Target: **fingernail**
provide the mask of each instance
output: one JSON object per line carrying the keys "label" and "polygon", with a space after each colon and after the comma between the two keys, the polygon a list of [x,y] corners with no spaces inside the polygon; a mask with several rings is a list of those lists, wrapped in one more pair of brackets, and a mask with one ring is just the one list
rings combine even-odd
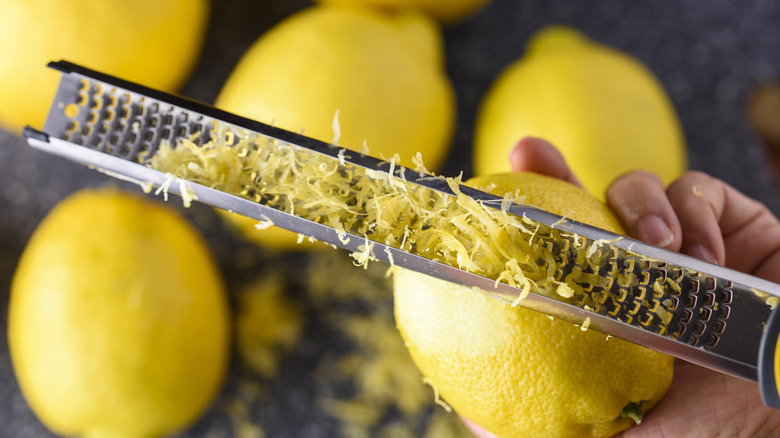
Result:
{"label": "fingernail", "polygon": [[711,251],[705,246],[701,244],[697,244],[692,246],[691,246],[687,252],[689,255],[705,261],[710,263],[717,264],[717,260]]}
{"label": "fingernail", "polygon": [[643,216],[637,223],[636,229],[639,239],[654,245],[665,247],[674,241],[674,235],[669,227],[663,219],[656,215],[651,215]]}

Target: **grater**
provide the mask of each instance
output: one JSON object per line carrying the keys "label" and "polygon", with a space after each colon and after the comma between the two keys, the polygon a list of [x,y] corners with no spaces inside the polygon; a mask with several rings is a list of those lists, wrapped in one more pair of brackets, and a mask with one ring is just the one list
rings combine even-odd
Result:
{"label": "grater", "polygon": [[[780,296],[780,285],[609,232],[528,205],[508,204],[504,199],[441,178],[390,164],[384,160],[351,151],[346,155],[343,148],[236,115],[187,99],[155,90],[60,60],[48,66],[61,72],[61,81],[42,132],[28,126],[23,133],[32,147],[93,167],[115,177],[160,187],[204,203],[262,221],[355,252],[367,252],[367,238],[303,218],[263,202],[231,194],[189,180],[175,179],[147,165],[164,144],[186,139],[199,147],[225,132],[250,133],[350,168],[384,173],[437,196],[465,196],[489,208],[501,210],[542,230],[538,244],[555,257],[555,278],[561,281],[580,271],[606,279],[603,285],[582,284],[583,292],[563,300],[560,296],[534,293],[380,242],[370,242],[370,257],[452,282],[481,289],[500,299],[517,304],[741,378],[759,382],[766,405],[780,408],[775,359],[780,322],[773,310]],[[578,263],[577,248],[594,248],[599,262],[595,265]]]}

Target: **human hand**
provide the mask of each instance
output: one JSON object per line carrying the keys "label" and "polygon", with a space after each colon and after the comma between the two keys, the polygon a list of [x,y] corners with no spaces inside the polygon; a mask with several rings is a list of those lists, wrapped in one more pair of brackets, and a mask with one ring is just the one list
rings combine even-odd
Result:
{"label": "human hand", "polygon": [[[689,172],[666,187],[657,176],[647,172],[637,171],[620,176],[608,189],[607,202],[619,218],[630,236],[667,249],[680,252],[772,281],[780,283],[780,221],[762,204],[746,196],[724,182],[700,172]],[[641,424],[620,434],[622,438],[679,437],[761,437],[780,436],[780,411],[764,406],[757,384],[717,372],[677,359],[673,382],[665,397],[644,418]],[[511,150],[510,159],[513,171],[533,171],[580,185],[560,153],[546,141],[534,138],[524,138]],[[494,438],[492,434],[465,419],[465,423],[478,438]]]}

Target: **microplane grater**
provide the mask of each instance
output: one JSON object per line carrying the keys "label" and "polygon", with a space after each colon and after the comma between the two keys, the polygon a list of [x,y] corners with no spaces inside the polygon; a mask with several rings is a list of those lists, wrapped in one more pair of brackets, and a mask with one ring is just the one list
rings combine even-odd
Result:
{"label": "microplane grater", "polygon": [[[597,274],[607,283],[598,287],[583,281],[586,293],[567,300],[532,293],[520,301],[521,305],[600,331],[716,370],[750,380],[757,380],[761,339],[773,308],[766,299],[780,296],[780,285],[640,242],[529,206],[512,204],[507,212],[528,219],[550,231],[540,244],[556,255],[556,281]],[[307,151],[340,160],[339,147],[229,113],[201,103],[151,89],[63,61],[49,64],[63,75],[43,131],[27,128],[25,134],[31,146],[102,170],[114,176],[161,185],[167,176],[144,165],[157,151],[161,142],[187,138],[202,146],[219,129],[249,132],[290,144]],[[193,183],[187,185],[201,202],[260,220],[271,220],[275,225],[353,251],[360,251],[364,237],[351,235],[345,240],[334,229],[258,203]],[[506,301],[515,302],[522,292],[517,288],[375,242],[372,254],[375,258],[446,280],[482,289]],[[451,195],[455,194],[444,180],[397,167],[394,172],[414,184]],[[344,165],[387,171],[387,162],[351,151]],[[577,247],[595,245],[601,262],[596,268],[577,262]],[[502,199],[462,185],[460,191],[488,206],[498,207]],[[169,189],[177,194],[183,189],[173,183]]]}

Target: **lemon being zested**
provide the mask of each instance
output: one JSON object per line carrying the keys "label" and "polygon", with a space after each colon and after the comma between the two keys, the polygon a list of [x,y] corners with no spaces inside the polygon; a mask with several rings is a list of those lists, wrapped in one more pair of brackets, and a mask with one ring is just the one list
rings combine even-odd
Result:
{"label": "lemon being zested", "polygon": [[[416,364],[446,402],[460,414],[500,437],[604,437],[612,435],[635,424],[633,419],[620,417],[624,411],[646,412],[663,396],[671,382],[673,359],[660,353],[571,324],[522,307],[513,307],[482,292],[396,267],[394,275],[395,312],[398,327]],[[466,184],[484,188],[495,183],[492,194],[519,193],[524,203],[536,205],[558,214],[571,213],[570,218],[620,232],[619,222],[602,203],[573,185],[536,174],[525,173],[496,175],[473,179]],[[486,260],[473,260],[478,265],[490,262]]]}
{"label": "lemon being zested", "polygon": [[505,69],[492,85],[479,110],[474,147],[475,172],[479,175],[510,171],[507,156],[516,142],[526,136],[542,137],[557,146],[574,172],[589,191],[602,199],[609,184],[622,173],[636,169],[644,169],[656,173],[667,183],[680,176],[688,168],[683,132],[674,109],[661,84],[647,68],[629,55],[590,40],[576,30],[561,26],[543,29],[532,38],[523,57]]}
{"label": "lemon being zested", "polygon": [[226,369],[229,350],[228,309],[221,275],[203,240],[185,220],[166,206],[114,190],[83,190],[61,202],[39,225],[26,247],[13,279],[9,309],[8,343],[14,370],[26,400],[43,423],[56,433],[68,436],[137,438],[167,435],[181,430],[203,413],[220,387]]}
{"label": "lemon being zested", "polygon": [[[264,35],[246,52],[220,92],[216,104],[223,109],[327,142],[335,142],[348,149],[361,150],[366,143],[372,155],[390,158],[398,154],[401,164],[412,166],[412,159],[419,151],[429,168],[434,170],[441,166],[447,154],[454,123],[454,100],[452,88],[443,68],[443,51],[440,31],[432,21],[421,14],[410,12],[389,16],[367,8],[315,6],[291,16]],[[297,238],[294,234],[277,228],[254,230],[255,221],[229,216],[249,239],[280,248],[294,248]]]}

